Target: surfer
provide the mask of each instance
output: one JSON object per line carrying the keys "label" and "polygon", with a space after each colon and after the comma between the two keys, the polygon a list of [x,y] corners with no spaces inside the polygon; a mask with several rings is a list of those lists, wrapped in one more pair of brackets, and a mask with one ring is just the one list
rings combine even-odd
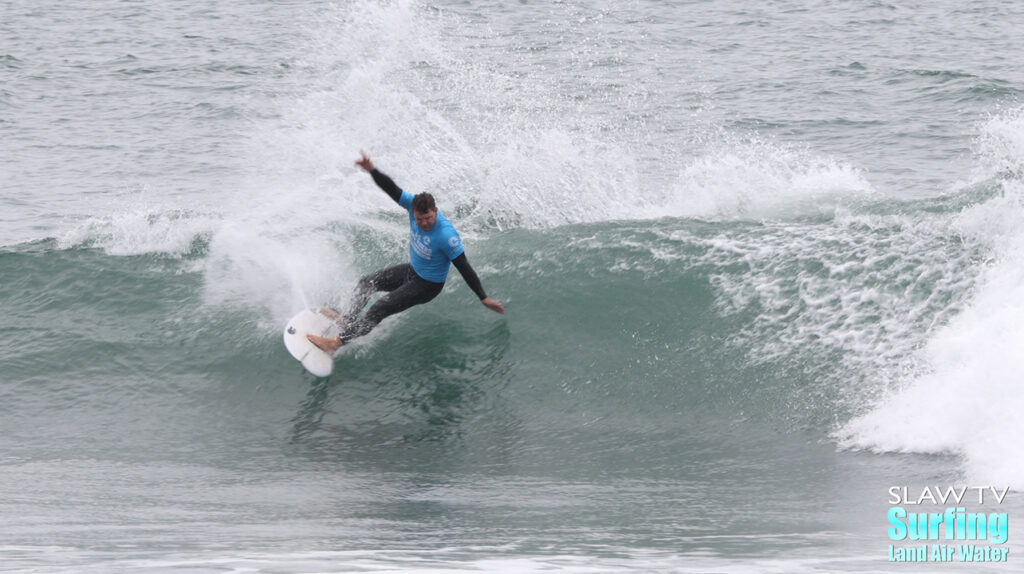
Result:
{"label": "surfer", "polygon": [[[337,337],[331,338],[307,335],[308,340],[331,354],[351,339],[367,334],[386,317],[433,300],[442,290],[452,263],[485,307],[499,313],[505,313],[501,303],[487,296],[477,275],[469,263],[459,236],[451,222],[437,210],[433,196],[428,193],[412,194],[399,188],[391,178],[377,170],[369,157],[361,152],[361,158],[354,163],[371,175],[375,183],[397,203],[409,212],[410,228],[410,262],[378,270],[361,278],[357,285],[352,306],[345,317],[325,309],[344,325],[343,330]],[[373,304],[361,318],[357,316],[373,294],[379,291],[389,292]]]}

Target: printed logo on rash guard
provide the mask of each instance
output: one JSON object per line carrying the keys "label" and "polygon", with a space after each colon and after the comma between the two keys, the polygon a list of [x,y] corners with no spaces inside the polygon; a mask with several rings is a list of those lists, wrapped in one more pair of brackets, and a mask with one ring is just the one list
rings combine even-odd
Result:
{"label": "printed logo on rash guard", "polygon": [[430,242],[430,238],[413,232],[410,235],[410,244],[412,248],[416,253],[419,256],[426,260],[432,260],[432,250],[429,246]]}

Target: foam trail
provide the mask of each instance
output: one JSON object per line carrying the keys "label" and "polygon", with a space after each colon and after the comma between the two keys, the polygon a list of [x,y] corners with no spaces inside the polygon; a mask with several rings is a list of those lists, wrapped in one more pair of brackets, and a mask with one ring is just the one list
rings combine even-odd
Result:
{"label": "foam trail", "polygon": [[339,297],[348,281],[356,274],[349,269],[350,261],[345,248],[339,248],[338,239],[327,232],[306,231],[296,236],[281,232],[288,224],[282,223],[279,229],[233,223],[221,228],[211,240],[209,257],[202,263],[205,282],[205,302],[210,305],[236,305],[249,308],[260,307],[267,309],[275,320],[280,321],[301,308],[328,303]]}

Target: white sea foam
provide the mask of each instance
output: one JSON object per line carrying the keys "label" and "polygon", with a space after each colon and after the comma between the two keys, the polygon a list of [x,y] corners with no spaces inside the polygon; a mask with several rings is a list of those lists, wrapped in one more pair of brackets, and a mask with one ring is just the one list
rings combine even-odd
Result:
{"label": "white sea foam", "polygon": [[710,144],[704,155],[685,163],[671,198],[666,204],[666,211],[673,215],[719,219],[782,219],[804,215],[830,214],[845,201],[861,202],[876,195],[872,187],[858,169],[830,158],[817,156],[810,152],[759,140],[755,138],[744,141],[732,136],[724,136],[720,141]]}
{"label": "white sea foam", "polygon": [[824,411],[839,414],[858,409],[913,367],[914,354],[936,327],[958,311],[957,299],[974,284],[971,269],[977,266],[974,250],[943,240],[949,228],[939,217],[855,215],[846,214],[827,223],[777,222],[735,228],[710,238],[680,237],[680,241],[702,244],[707,250],[697,263],[710,271],[709,279],[716,290],[718,313],[750,317],[731,342],[743,348],[750,360],[779,368],[820,369],[800,395],[803,403],[819,402]]}
{"label": "white sea foam", "polygon": [[[237,197],[235,205],[216,213],[181,209],[153,204],[140,197],[127,200],[106,214],[84,218],[69,228],[57,241],[58,247],[65,249],[85,246],[100,249],[113,256],[136,256],[153,254],[172,257],[201,257],[186,264],[185,269],[205,274],[205,299],[209,305],[229,304],[268,310],[276,322],[284,319],[301,307],[331,303],[350,287],[357,275],[350,268],[352,261],[351,249],[346,245],[344,206],[299,182],[294,188],[280,182],[272,182],[253,197]],[[368,217],[361,220],[362,227],[379,228],[383,225],[375,218]]]}
{"label": "white sea foam", "polygon": [[1024,231],[1019,222],[1024,220],[1024,186],[1018,178],[1024,170],[1024,114],[1020,109],[992,119],[985,127],[980,142],[980,177],[994,178],[1002,188],[1001,195],[969,208],[957,216],[953,225],[965,238],[987,245],[992,257],[965,309],[932,337],[923,352],[925,371],[892,392],[875,409],[849,422],[838,432],[844,446],[890,452],[955,453],[963,457],[965,479],[1024,487],[1024,444],[1018,439],[1024,431],[1019,413],[1024,412],[1024,389],[1019,382],[1024,369],[1024,282]]}
{"label": "white sea foam", "polygon": [[[368,151],[381,169],[411,191],[432,191],[449,213],[457,213],[461,229],[471,232],[520,227],[538,229],[577,223],[682,216],[687,217],[761,219],[827,211],[845,198],[869,195],[874,191],[858,169],[829,157],[767,141],[750,134],[735,135],[715,126],[687,125],[693,155],[680,154],[671,146],[650,147],[646,133],[625,120],[604,117],[598,106],[569,97],[558,83],[563,80],[515,58],[514,42],[493,32],[468,44],[448,29],[463,26],[456,14],[427,11],[415,2],[399,2],[383,6],[370,3],[325,12],[318,27],[309,33],[314,40],[306,60],[297,67],[294,92],[278,96],[282,119],[256,127],[255,172],[277,178],[300,178],[314,183],[325,193],[343,195],[352,214],[386,208],[387,200],[351,165],[359,148]],[[631,107],[633,93],[624,93],[619,107]],[[501,67],[488,59],[500,56]]]}
{"label": "white sea foam", "polygon": [[195,241],[207,235],[218,226],[221,219],[219,215],[151,204],[140,199],[130,200],[101,214],[82,218],[68,227],[57,239],[58,248],[65,249],[86,246],[102,249],[110,255],[123,256],[154,254],[181,256],[189,253],[193,248]]}

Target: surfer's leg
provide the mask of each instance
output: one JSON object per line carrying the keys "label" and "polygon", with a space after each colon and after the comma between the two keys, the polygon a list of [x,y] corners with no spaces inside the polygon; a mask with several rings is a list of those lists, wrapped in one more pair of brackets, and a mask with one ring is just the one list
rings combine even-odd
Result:
{"label": "surfer's leg", "polygon": [[[309,334],[306,338],[322,350],[332,354],[346,342],[353,338],[364,335],[370,331],[386,317],[417,304],[424,303],[435,297],[443,289],[443,283],[439,284],[426,281],[416,275],[410,264],[403,264],[379,270],[360,279],[357,288],[352,309],[345,316],[341,334],[333,338],[327,338]],[[389,293],[377,301],[363,317],[357,318],[358,313],[366,304],[371,296],[378,291],[389,291]]]}
{"label": "surfer's leg", "polygon": [[365,315],[350,325],[341,335],[342,340],[346,341],[367,334],[385,318],[405,310],[413,306],[425,303],[433,299],[442,291],[444,284],[427,281],[421,278],[410,270],[408,280],[373,304]]}
{"label": "surfer's leg", "polygon": [[399,288],[405,281],[408,274],[412,272],[411,265],[407,263],[378,270],[361,278],[357,285],[348,311],[344,316],[344,322],[350,324],[354,321],[373,295],[379,291],[393,291]]}

